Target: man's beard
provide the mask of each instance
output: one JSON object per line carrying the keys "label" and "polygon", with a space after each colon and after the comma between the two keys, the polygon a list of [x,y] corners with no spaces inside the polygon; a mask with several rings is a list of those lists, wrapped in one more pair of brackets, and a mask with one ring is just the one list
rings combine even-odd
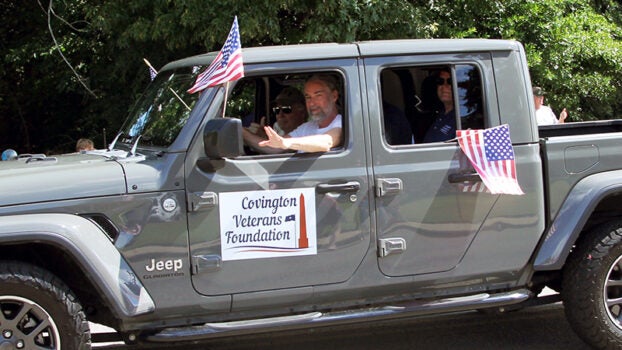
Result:
{"label": "man's beard", "polygon": [[327,115],[324,113],[320,111],[320,112],[315,114],[311,114],[311,119],[314,121],[319,122],[325,119],[326,119]]}

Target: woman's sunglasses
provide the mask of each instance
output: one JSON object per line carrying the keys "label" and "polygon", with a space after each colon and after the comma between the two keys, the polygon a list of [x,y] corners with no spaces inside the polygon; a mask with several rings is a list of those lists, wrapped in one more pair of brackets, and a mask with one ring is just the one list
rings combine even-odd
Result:
{"label": "woman's sunglasses", "polygon": [[292,107],[290,106],[275,106],[277,107],[273,107],[272,109],[275,115],[279,114],[281,111],[286,114],[288,114],[292,112]]}
{"label": "woman's sunglasses", "polygon": [[445,79],[440,77],[435,80],[436,84],[436,85],[440,86],[445,84],[451,85],[452,83],[452,79],[450,78]]}

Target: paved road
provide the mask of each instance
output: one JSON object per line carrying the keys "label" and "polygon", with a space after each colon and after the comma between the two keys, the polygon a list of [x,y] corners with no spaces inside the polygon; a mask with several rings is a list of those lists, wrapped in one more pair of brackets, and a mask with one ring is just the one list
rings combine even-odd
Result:
{"label": "paved road", "polygon": [[[449,349],[480,350],[490,349],[501,350],[512,349],[547,350],[562,349],[585,350],[591,349],[573,333],[564,316],[561,304],[557,304],[541,306],[501,315],[493,315],[474,312],[415,319],[334,327],[291,332],[275,333],[269,335],[237,337],[233,339],[211,340],[199,346],[179,345],[165,347],[171,350],[269,350],[320,350],[374,350],[378,349],[405,350]],[[123,346],[107,345],[94,347],[104,350],[128,350],[133,348]]]}

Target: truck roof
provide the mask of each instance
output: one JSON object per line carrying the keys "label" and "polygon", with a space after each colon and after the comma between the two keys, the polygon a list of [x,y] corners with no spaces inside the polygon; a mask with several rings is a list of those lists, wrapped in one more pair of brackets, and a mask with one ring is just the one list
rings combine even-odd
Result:
{"label": "truck roof", "polygon": [[[360,57],[371,57],[379,55],[400,55],[412,53],[423,53],[427,54],[440,53],[453,53],[483,51],[497,51],[518,50],[521,44],[515,41],[487,39],[408,39],[406,40],[390,40],[368,41],[348,43],[322,43],[256,47],[243,48],[243,55],[245,64],[249,64],[269,62],[306,60],[313,59],[334,59]],[[178,60],[165,65],[162,70],[172,69],[180,67],[208,65],[215,57],[218,52],[211,52]]]}

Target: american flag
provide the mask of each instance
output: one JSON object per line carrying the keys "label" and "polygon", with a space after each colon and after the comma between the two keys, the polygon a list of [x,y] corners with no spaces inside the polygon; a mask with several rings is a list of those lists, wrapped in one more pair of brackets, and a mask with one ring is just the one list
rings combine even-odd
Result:
{"label": "american flag", "polygon": [[149,72],[151,81],[152,81],[156,78],[157,74],[157,71],[151,66],[149,66]]}
{"label": "american flag", "polygon": [[143,58],[143,59],[145,63],[148,67],[151,81],[153,81],[156,77],[158,73],[148,60],[145,58]]}
{"label": "american flag", "polygon": [[202,90],[208,87],[239,79],[244,77],[244,71],[237,16],[236,16],[228,36],[223,47],[209,67],[197,77],[195,84],[187,91],[190,93],[194,93]]}
{"label": "american flag", "polygon": [[510,138],[509,126],[506,124],[497,127],[481,130],[457,130],[457,140],[462,150],[466,155],[486,186],[492,194],[512,194],[519,195],[524,194],[517,181],[514,153]]}

